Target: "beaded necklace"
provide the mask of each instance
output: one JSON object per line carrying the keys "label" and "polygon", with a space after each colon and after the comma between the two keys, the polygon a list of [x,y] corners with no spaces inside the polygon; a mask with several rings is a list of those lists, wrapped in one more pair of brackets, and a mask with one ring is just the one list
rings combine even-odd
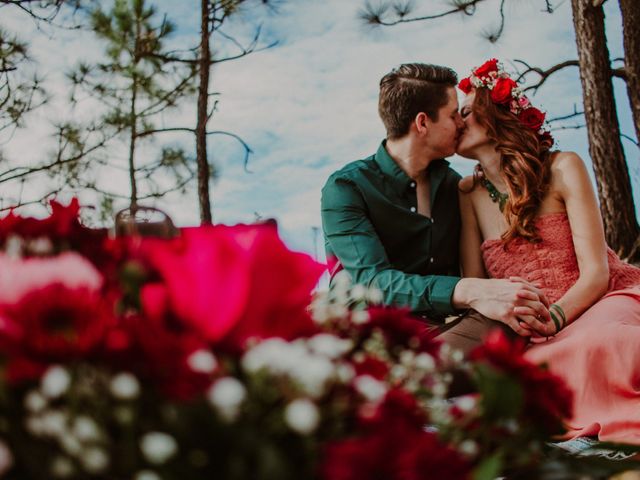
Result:
{"label": "beaded necklace", "polygon": [[497,190],[497,188],[483,175],[482,180],[483,185],[487,190],[491,199],[494,203],[498,202],[499,210],[502,212],[507,201],[509,197],[508,193],[503,193]]}

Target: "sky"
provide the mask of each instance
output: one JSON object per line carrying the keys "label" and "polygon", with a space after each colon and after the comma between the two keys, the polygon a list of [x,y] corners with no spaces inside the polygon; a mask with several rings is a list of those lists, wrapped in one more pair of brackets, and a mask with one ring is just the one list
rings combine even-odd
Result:
{"label": "sky", "polygon": [[[209,126],[211,130],[225,130],[241,136],[252,148],[248,173],[243,166],[243,148],[230,137],[210,136],[208,152],[220,175],[212,185],[213,221],[228,224],[252,222],[257,218],[277,218],[282,237],[293,250],[305,251],[323,261],[320,212],[320,191],[329,174],[350,162],[373,154],[385,135],[377,113],[378,80],[395,66],[409,61],[449,65],[463,77],[475,66],[494,56],[503,61],[508,70],[514,70],[513,59],[523,59],[532,65],[548,67],[567,59],[577,58],[569,0],[554,0],[555,14],[542,13],[542,0],[514,0],[507,2],[505,31],[495,45],[482,38],[482,32],[496,25],[499,0],[480,4],[474,17],[455,15],[433,21],[370,29],[357,17],[364,0],[282,0],[275,11],[253,6],[243,10],[225,28],[225,33],[249,41],[257,26],[261,26],[263,45],[276,42],[276,46],[235,61],[221,63],[212,70],[211,90],[220,93],[218,109]],[[0,26],[28,39],[37,68],[44,73],[53,101],[29,117],[26,128],[15,133],[2,147],[7,157],[39,162],[52,150],[51,119],[90,116],[96,107],[88,100],[75,110],[70,110],[65,72],[79,61],[99,61],[105,48],[89,33],[37,26],[17,10],[0,9]],[[548,118],[567,114],[582,105],[578,68],[569,68],[553,76],[531,100],[548,112]],[[199,26],[199,3],[195,0],[160,0],[152,3],[178,25],[171,45],[184,47],[195,43]],[[195,181],[184,196],[174,195],[150,204],[166,211],[178,226],[197,225],[199,218]],[[617,2],[610,1],[605,4],[609,48],[612,58],[622,56],[621,22]],[[554,133],[559,149],[576,151],[590,164],[586,130],[568,129]],[[634,136],[624,83],[614,79],[622,133]],[[162,126],[193,125],[195,121],[195,101],[157,120]],[[159,144],[180,145],[196,155],[193,139],[182,134],[169,134],[140,150],[141,156],[151,156]],[[639,149],[623,139],[636,196],[640,191]],[[449,8],[444,0],[415,0],[415,14],[436,14]],[[127,184],[123,172],[101,172],[100,179],[114,189],[127,195]],[[453,156],[451,166],[463,175],[472,172],[474,162]],[[79,192],[80,200],[89,205],[96,200],[89,192]],[[115,161],[124,159],[124,150],[115,148],[110,153]],[[234,52],[214,41],[214,48],[222,55]],[[34,180],[23,187],[35,191],[42,187]]]}

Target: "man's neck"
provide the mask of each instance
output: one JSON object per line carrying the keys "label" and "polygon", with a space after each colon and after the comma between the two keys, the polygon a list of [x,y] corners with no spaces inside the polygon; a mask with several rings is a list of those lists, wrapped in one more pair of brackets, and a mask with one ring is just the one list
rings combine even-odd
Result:
{"label": "man's neck", "polygon": [[405,137],[393,140],[388,139],[386,143],[386,149],[388,154],[409,177],[415,180],[419,180],[424,174],[430,164],[434,159],[419,145],[409,136]]}

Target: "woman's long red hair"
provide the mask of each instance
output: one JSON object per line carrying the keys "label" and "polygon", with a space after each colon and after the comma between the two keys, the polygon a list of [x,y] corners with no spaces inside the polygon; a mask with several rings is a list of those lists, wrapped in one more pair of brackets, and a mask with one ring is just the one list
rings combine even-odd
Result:
{"label": "woman's long red hair", "polygon": [[[552,141],[540,137],[536,132],[522,124],[515,115],[503,107],[494,103],[490,96],[490,89],[478,88],[475,92],[475,98],[472,108],[473,114],[480,125],[486,127],[488,137],[497,143],[496,150],[501,154],[500,174],[507,187],[508,199],[503,210],[508,227],[502,236],[505,245],[517,238],[523,238],[531,242],[540,242],[535,222],[541,203],[549,188]],[[478,168],[474,174],[474,187],[482,171]]]}

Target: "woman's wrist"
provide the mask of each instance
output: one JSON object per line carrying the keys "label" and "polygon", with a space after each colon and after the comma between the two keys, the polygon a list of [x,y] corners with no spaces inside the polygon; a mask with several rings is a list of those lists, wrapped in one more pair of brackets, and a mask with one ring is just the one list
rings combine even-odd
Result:
{"label": "woman's wrist", "polygon": [[567,318],[565,313],[561,306],[557,303],[553,303],[549,305],[549,312],[552,319],[556,327],[556,333],[557,333],[566,326],[567,322]]}

